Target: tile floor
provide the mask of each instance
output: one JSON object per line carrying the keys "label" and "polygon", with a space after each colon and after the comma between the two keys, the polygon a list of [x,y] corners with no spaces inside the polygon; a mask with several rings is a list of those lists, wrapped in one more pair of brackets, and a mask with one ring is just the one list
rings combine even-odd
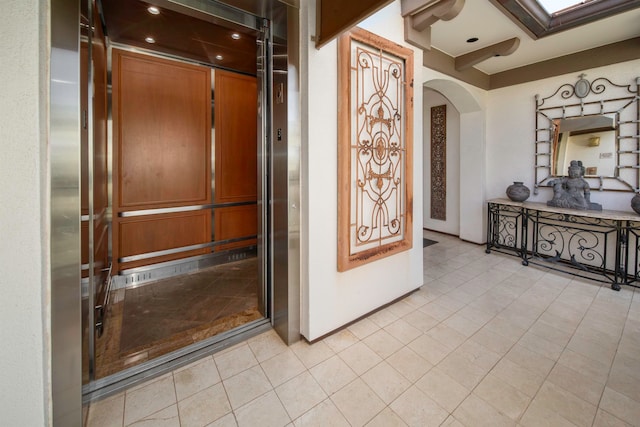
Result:
{"label": "tile floor", "polygon": [[313,345],[301,341],[287,348],[272,331],[117,395],[92,403],[88,412],[88,426],[383,426],[640,426],[640,290],[626,287],[618,293],[602,285],[534,267],[523,267],[516,258],[498,254],[486,255],[482,246],[465,243],[453,237],[427,232],[424,236],[440,242],[424,249],[424,287],[406,298]]}

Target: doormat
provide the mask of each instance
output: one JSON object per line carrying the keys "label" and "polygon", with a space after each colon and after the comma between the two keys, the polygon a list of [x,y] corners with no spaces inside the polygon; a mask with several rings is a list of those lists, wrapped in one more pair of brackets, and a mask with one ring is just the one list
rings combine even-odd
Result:
{"label": "doormat", "polygon": [[431,245],[438,243],[439,242],[435,241],[429,239],[423,238],[423,248],[425,248]]}

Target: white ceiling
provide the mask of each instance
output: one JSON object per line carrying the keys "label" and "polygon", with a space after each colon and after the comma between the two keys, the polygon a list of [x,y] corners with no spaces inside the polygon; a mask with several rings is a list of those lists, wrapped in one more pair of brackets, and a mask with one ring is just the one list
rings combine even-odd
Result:
{"label": "white ceiling", "polygon": [[[535,40],[526,33],[508,17],[488,0],[467,0],[461,12],[450,21],[439,21],[431,26],[431,43],[433,47],[454,57],[515,37],[520,37],[520,47],[510,56],[494,57],[478,64],[474,67],[488,74],[492,74],[549,59],[640,36],[640,7],[636,9],[585,25]],[[472,37],[478,37],[478,41],[472,44],[465,41]]]}

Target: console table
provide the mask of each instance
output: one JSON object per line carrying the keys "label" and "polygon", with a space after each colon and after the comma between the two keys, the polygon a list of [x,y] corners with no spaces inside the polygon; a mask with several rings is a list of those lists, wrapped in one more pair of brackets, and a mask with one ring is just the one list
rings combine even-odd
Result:
{"label": "console table", "polygon": [[601,212],[550,207],[543,203],[527,202],[514,202],[508,199],[493,199],[488,201],[487,254],[493,250],[521,257],[523,265],[533,264],[585,278],[610,284],[612,289],[620,290],[622,284],[638,287],[640,280],[640,216],[631,213],[605,210]]}

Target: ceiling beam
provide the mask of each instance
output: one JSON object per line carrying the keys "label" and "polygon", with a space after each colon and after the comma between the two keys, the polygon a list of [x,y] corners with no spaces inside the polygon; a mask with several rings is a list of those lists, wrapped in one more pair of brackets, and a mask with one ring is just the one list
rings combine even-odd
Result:
{"label": "ceiling beam", "polygon": [[318,49],[376,12],[394,1],[395,0],[360,0],[356,1],[334,0],[317,0],[316,5],[316,25],[315,44]]}
{"label": "ceiling beam", "polygon": [[455,66],[456,70],[461,71],[469,68],[483,61],[496,56],[506,56],[511,54],[516,51],[519,46],[520,41],[519,37],[515,37],[483,48],[482,48],[457,57],[455,59]]}
{"label": "ceiling beam", "polygon": [[440,20],[448,21],[458,15],[464,5],[465,0],[401,0],[401,6],[402,14],[404,18],[404,29],[405,41],[421,49],[431,49],[431,25]]}

